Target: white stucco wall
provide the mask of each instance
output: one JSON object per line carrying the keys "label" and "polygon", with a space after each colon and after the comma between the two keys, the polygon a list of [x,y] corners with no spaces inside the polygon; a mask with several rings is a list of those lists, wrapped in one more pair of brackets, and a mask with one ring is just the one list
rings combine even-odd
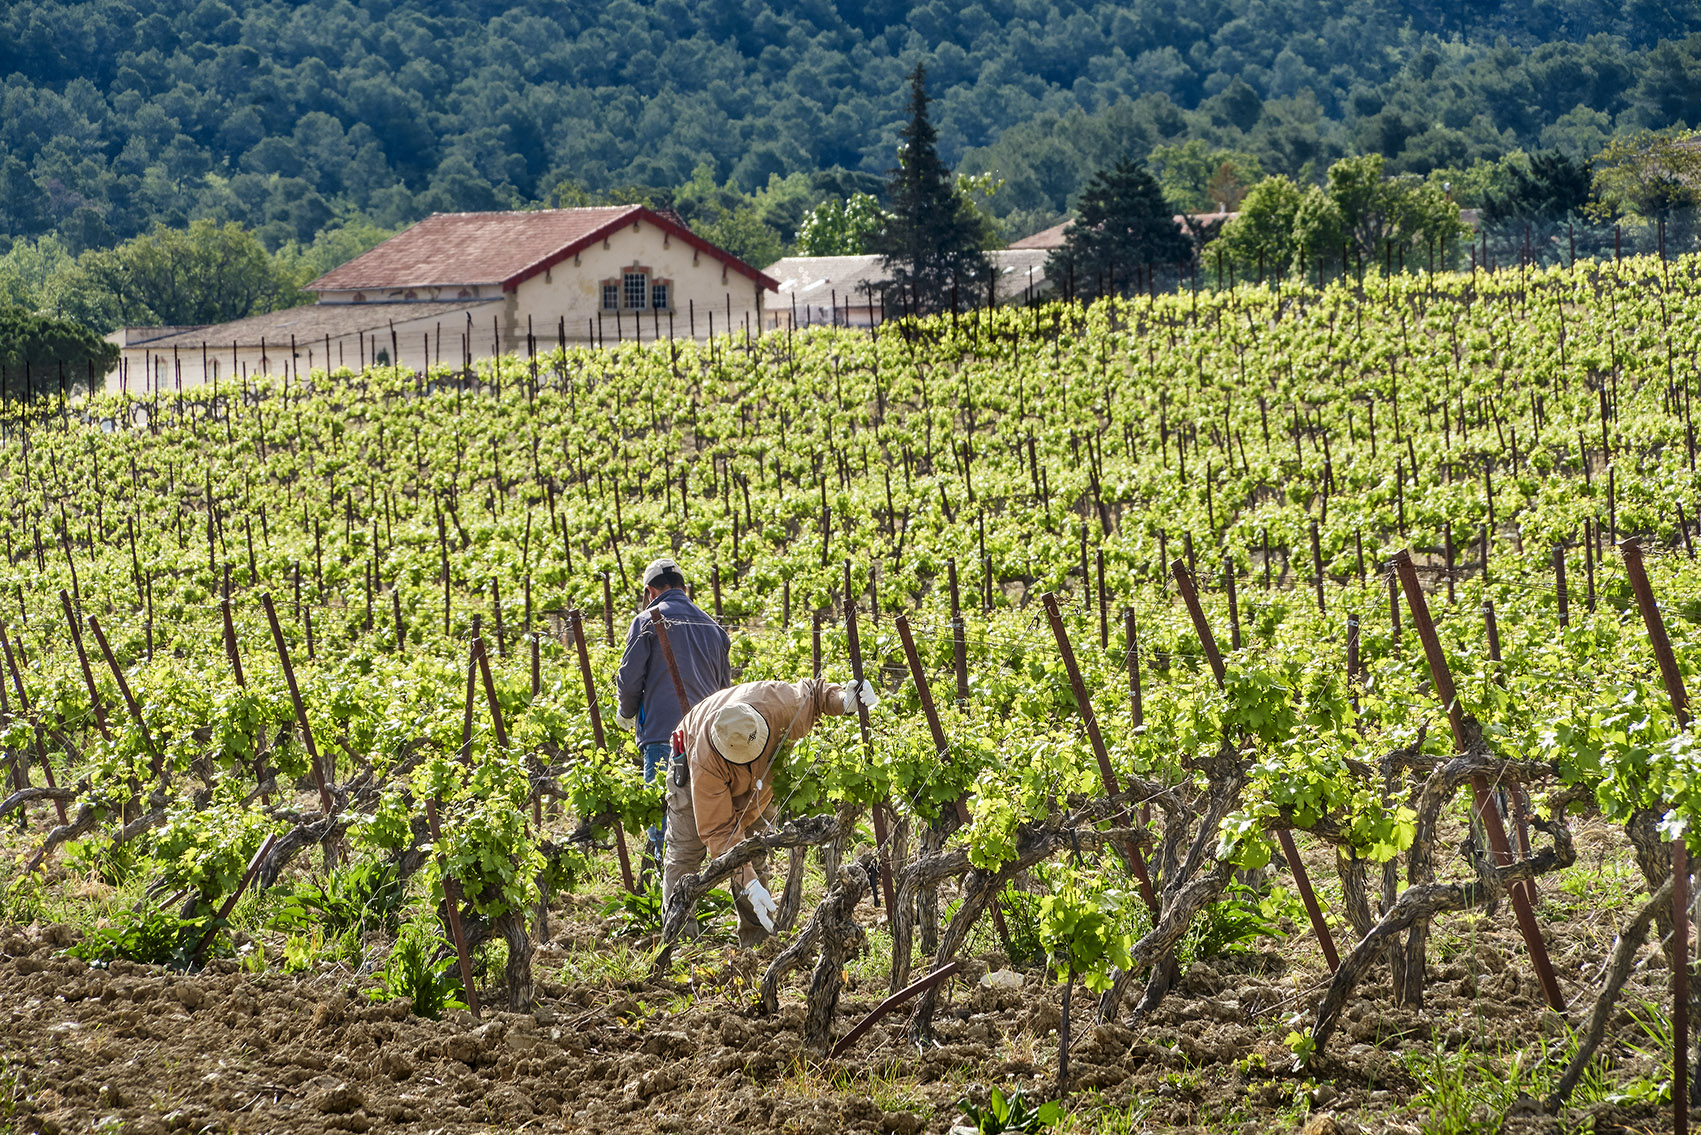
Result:
{"label": "white stucco wall", "polygon": [[617,335],[628,341],[635,335],[633,315],[641,315],[640,339],[646,342],[669,335],[668,312],[614,312],[601,309],[601,286],[604,279],[617,279],[632,265],[650,268],[650,278],[671,280],[672,334],[678,338],[708,338],[711,313],[715,335],[727,333],[729,309],[733,329],[742,336],[747,316],[752,335],[764,330],[760,314],[772,296],[747,276],[726,266],[723,261],[643,220],[627,226],[540,274],[520,283],[512,297],[509,334],[523,344],[528,318],[541,346],[553,346],[562,319],[569,342],[584,342],[595,334],[600,312],[602,341],[613,344]]}

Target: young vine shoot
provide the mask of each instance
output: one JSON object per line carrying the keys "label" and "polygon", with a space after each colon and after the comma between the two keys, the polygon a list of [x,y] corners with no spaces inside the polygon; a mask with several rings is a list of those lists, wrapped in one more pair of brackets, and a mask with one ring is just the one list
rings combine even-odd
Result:
{"label": "young vine shoot", "polygon": [[[364,870],[429,916],[394,947],[409,988],[477,1005],[460,958],[504,941],[506,972],[484,974],[484,1001],[530,1008],[551,902],[597,878],[641,891],[643,832],[662,815],[662,786],[646,786],[631,736],[612,727],[613,676],[646,561],[667,554],[729,631],[738,679],[852,678],[848,617],[883,705],[862,736],[855,716],[827,718],[776,767],[776,864],[799,872],[824,847],[830,874],[787,898],[797,925],[817,928],[798,966],[846,947],[847,919],[888,923],[894,991],[974,951],[1008,951],[1027,918],[1051,974],[1104,1021],[1153,1011],[1224,910],[1283,924],[1326,975],[1288,1005],[1293,1058],[1350,1067],[1342,1009],[1372,984],[1397,1004],[1421,1008],[1438,928],[1477,909],[1527,935],[1503,965],[1567,1015],[1587,1065],[1591,1014],[1618,994],[1604,941],[1583,970],[1548,966],[1543,903],[1585,817],[1632,859],[1649,949],[1673,946],[1671,847],[1701,826],[1701,771],[1681,695],[1663,676],[1635,584],[1644,569],[1681,689],[1701,652],[1695,426],[1701,296],[1695,261],[1641,258],[1469,275],[1375,274],[1315,288],[1296,280],[1079,304],[1049,303],[841,329],[563,349],[543,335],[469,368],[300,370],[276,348],[271,376],[224,373],[215,385],[11,406],[1,447],[4,820],[20,827],[9,902],[69,856],[142,872],[168,910],[176,965],[228,954],[231,903],[317,869]],[[856,1021],[834,1013],[837,968],[808,986],[806,1045],[824,1054]],[[903,1003],[908,1037],[929,1039],[948,980]],[[135,926],[77,946],[92,958],[137,947]],[[289,908],[309,928],[336,896]],[[658,973],[681,963],[651,937]]]}

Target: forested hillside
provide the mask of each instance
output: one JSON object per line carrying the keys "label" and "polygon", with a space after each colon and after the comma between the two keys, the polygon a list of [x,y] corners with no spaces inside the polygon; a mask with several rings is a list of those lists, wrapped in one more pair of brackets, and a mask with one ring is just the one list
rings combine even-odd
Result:
{"label": "forested hillside", "polygon": [[[1576,0],[1543,4],[1312,0],[1282,4],[1245,0],[986,0],[982,3],[616,1],[600,5],[548,0],[204,0],[196,5],[150,0],[11,0],[0,12],[0,244],[56,231],[73,253],[199,218],[243,223],[274,249],[356,215],[392,227],[429,212],[568,200],[627,186],[680,187],[706,160],[713,183],[750,193],[779,175],[839,169],[877,175],[893,164],[908,69],[927,63],[944,159],[1006,179],[990,206],[1013,230],[1056,216],[1093,169],[1188,137],[1252,154],[1264,172],[1315,178],[1330,160],[1351,152],[1383,153],[1393,171],[1463,165],[1519,147],[1563,148],[1586,157],[1616,130],[1701,122],[1701,4]],[[859,184],[840,175],[822,193]]]}

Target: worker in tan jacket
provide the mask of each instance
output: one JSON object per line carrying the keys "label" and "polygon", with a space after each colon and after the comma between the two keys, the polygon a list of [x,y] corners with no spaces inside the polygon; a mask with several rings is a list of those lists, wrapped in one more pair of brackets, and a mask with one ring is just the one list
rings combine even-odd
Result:
{"label": "worker in tan jacket", "polygon": [[[838,716],[854,709],[850,696],[859,696],[864,706],[872,710],[878,701],[871,682],[843,685],[813,679],[790,683],[769,680],[744,683],[716,692],[693,707],[675,735],[674,754],[667,787],[667,835],[662,893],[670,897],[681,878],[696,871],[706,855],[716,858],[747,837],[768,829],[772,816],[771,768],[782,746],[807,734],[823,714]],[[740,945],[754,946],[772,932],[777,905],[769,889],[765,857],[737,869],[731,880],[739,921]],[[687,935],[695,931],[695,918],[685,924]]]}

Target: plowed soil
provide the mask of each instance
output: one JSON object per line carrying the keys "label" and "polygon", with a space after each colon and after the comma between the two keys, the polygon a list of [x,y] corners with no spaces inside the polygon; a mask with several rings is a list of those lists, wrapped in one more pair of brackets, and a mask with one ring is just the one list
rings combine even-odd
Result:
{"label": "plowed soil", "polygon": [[[371,979],[329,964],[303,974],[246,973],[227,957],[194,976],[120,961],[98,969],[64,953],[77,936],[69,925],[0,928],[0,1132],[62,1132],[579,1131],[629,1135],[651,1132],[946,1132],[960,1117],[958,1099],[984,1100],[989,1086],[1054,1091],[1061,987],[1028,970],[1019,989],[985,985],[983,975],[1008,966],[1000,954],[974,957],[948,986],[937,1020],[937,1045],[921,1051],[905,1038],[906,1007],[883,1021],[840,1060],[812,1061],[801,1048],[801,975],[786,989],[777,1018],[760,1016],[752,992],[776,943],[755,954],[724,943],[693,946],[669,979],[568,985],[557,981],[571,952],[609,947],[609,932],[582,913],[592,902],[568,899],[555,944],[538,949],[535,1012],[453,1012],[438,1022],[411,1015],[407,1002],[370,1002]],[[1434,1092],[1451,1076],[1514,1082],[1539,1037],[1562,1059],[1565,1025],[1544,1007],[1507,912],[1450,917],[1438,926],[1424,1011],[1395,1011],[1385,979],[1362,985],[1326,1055],[1297,1072],[1283,1038],[1308,1026],[1326,974],[1311,937],[1297,926],[1288,941],[1193,965],[1157,1011],[1136,1025],[1093,1025],[1093,998],[1075,988],[1070,1081],[1074,1131],[1423,1133]],[[1541,912],[1576,1022],[1585,1020],[1624,896],[1596,901],[1547,888]],[[1669,1116],[1648,1104],[1594,1100],[1549,1119],[1530,1101],[1515,1105],[1503,1127],[1483,1112],[1479,1129],[1524,1132],[1668,1130]],[[1635,1035],[1629,1008],[1668,997],[1662,959],[1647,949],[1614,1024],[1614,1035]],[[841,999],[840,1034],[886,994],[870,966]],[[1642,1057],[1616,1040],[1606,1047],[1623,1079]],[[1478,1056],[1462,1064],[1445,1056],[1467,1047]]]}

